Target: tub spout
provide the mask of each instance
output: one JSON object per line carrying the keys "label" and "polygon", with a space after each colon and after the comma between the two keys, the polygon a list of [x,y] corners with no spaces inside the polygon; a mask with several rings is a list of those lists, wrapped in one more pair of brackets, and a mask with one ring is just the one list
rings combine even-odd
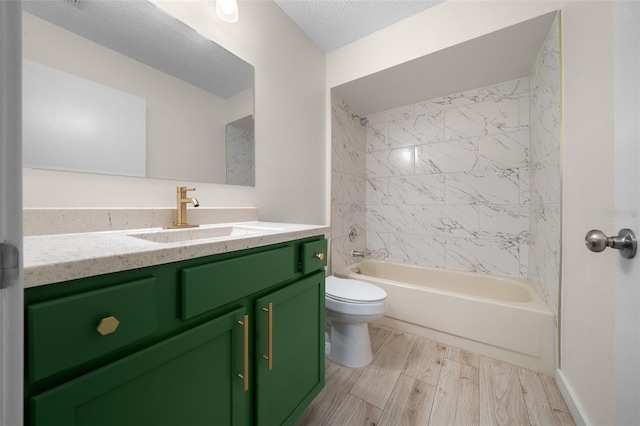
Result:
{"label": "tub spout", "polygon": [[365,256],[365,251],[363,250],[364,251],[353,250],[351,254],[353,258],[354,257],[359,257],[364,258]]}

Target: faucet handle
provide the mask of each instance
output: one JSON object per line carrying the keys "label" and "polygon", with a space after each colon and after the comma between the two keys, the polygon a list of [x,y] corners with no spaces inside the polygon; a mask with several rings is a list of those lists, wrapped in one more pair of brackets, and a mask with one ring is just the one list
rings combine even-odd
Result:
{"label": "faucet handle", "polygon": [[177,187],[177,189],[178,193],[185,193],[189,191],[194,191],[197,189],[195,188],[190,188],[182,186]]}

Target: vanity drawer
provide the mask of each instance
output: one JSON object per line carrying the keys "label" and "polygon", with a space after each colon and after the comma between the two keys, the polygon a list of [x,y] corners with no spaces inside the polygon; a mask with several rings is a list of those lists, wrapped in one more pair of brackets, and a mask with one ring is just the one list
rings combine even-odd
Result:
{"label": "vanity drawer", "polygon": [[310,242],[301,245],[301,272],[304,274],[323,268],[327,265],[327,240],[322,240],[318,241]]}
{"label": "vanity drawer", "polygon": [[280,248],[190,268],[183,269],[181,273],[182,285],[182,319],[188,319],[289,279],[294,276],[293,246],[286,246]]}
{"label": "vanity drawer", "polygon": [[30,382],[35,382],[50,375],[81,364],[123,347],[156,331],[156,278],[146,278],[111,287],[31,305],[26,308],[27,333],[28,375]]}

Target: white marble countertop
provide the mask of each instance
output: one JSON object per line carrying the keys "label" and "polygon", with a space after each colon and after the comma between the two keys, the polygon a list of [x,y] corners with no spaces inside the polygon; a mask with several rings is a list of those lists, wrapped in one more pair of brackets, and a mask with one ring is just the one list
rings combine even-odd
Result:
{"label": "white marble countertop", "polygon": [[212,238],[194,239],[188,241],[161,243],[138,238],[130,235],[157,231],[174,232],[159,228],[59,234],[55,235],[29,236],[24,238],[24,288],[66,281],[86,277],[168,263],[216,254],[269,245],[319,235],[328,235],[330,228],[324,225],[309,225],[253,221],[251,222],[222,223],[213,225],[202,225],[199,229],[216,227],[239,226],[264,228],[254,234]]}

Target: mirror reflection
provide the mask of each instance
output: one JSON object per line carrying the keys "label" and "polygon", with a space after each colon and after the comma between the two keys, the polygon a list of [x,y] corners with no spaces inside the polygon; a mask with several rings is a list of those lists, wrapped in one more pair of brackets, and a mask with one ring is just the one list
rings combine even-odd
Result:
{"label": "mirror reflection", "polygon": [[251,116],[247,116],[226,125],[226,160],[227,170],[226,183],[236,185],[255,186],[255,177],[254,166],[255,162],[254,131],[254,123]]}
{"label": "mirror reflection", "polygon": [[[23,55],[26,71],[23,76],[24,166],[28,167],[140,176],[178,180],[254,186],[253,85],[253,67],[145,0],[113,1],[87,0],[23,1]],[[131,164],[124,172],[121,164]]]}

